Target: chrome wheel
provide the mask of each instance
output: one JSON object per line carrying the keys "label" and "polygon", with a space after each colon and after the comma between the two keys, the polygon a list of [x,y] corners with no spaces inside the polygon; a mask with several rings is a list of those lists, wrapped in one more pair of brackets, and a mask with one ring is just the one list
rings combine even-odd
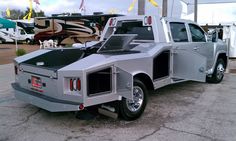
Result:
{"label": "chrome wheel", "polygon": [[140,117],[144,111],[146,106],[148,97],[147,93],[148,93],[146,86],[143,83],[143,82],[137,79],[134,79],[133,86],[133,90],[132,94],[133,96],[133,100],[129,100],[129,99],[123,97],[121,101],[119,103],[119,112],[122,117],[126,120],[134,120]]}
{"label": "chrome wheel", "polygon": [[144,93],[141,87],[137,86],[134,86],[133,91],[133,99],[135,100],[130,100],[126,99],[127,108],[132,112],[136,112],[139,111],[142,106],[144,98]]}
{"label": "chrome wheel", "polygon": [[206,80],[207,82],[212,83],[219,83],[223,80],[224,74],[226,67],[226,63],[228,62],[226,62],[221,58],[219,58],[216,63],[216,65],[214,71],[212,75],[207,77]]}
{"label": "chrome wheel", "polygon": [[221,64],[218,64],[217,68],[216,72],[217,70],[216,75],[216,76],[218,80],[222,79],[223,75],[224,77],[224,72],[225,70],[223,64],[219,63]]}

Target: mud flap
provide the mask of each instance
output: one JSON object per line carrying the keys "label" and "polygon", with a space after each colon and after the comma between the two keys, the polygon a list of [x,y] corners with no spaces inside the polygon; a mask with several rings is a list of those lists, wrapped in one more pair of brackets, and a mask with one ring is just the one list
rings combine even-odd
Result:
{"label": "mud flap", "polygon": [[128,99],[134,100],[133,99],[133,75],[128,72],[125,71],[117,67],[116,68],[117,80],[116,82],[117,94]]}

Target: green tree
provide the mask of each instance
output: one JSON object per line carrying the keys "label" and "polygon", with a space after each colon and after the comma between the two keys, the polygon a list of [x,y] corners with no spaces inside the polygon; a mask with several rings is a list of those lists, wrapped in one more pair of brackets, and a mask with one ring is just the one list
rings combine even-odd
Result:
{"label": "green tree", "polygon": [[[22,11],[17,9],[11,9],[10,12],[11,13],[10,17],[8,17],[6,16],[6,12],[2,12],[2,17],[5,18],[15,20],[19,19],[23,19],[23,17],[29,13],[30,9],[30,8],[27,7],[26,11]],[[36,13],[34,9],[33,9],[31,18],[38,17],[45,17],[45,15],[44,11],[40,10],[42,11]]]}
{"label": "green tree", "polygon": [[[32,14],[31,18],[38,17],[45,17],[45,15],[44,11],[40,10],[41,11],[36,13],[36,12],[33,8],[32,13]],[[31,8],[27,7],[27,10],[26,10],[24,15],[27,15],[29,13],[30,9]]]}
{"label": "green tree", "polygon": [[20,10],[15,9],[11,9],[10,12],[11,13],[10,17],[8,17],[6,16],[6,12],[2,12],[3,19],[4,18],[8,18],[14,20],[18,19],[22,19],[24,15],[24,12]]}

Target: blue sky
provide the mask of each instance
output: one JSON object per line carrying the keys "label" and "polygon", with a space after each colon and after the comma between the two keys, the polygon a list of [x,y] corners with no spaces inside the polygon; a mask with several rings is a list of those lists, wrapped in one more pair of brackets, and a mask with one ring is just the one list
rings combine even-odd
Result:
{"label": "blue sky", "polygon": [[[208,23],[213,24],[221,23],[225,23],[233,21],[236,21],[236,3],[222,4],[199,4],[199,13],[198,20],[200,24]],[[92,14],[90,13],[101,11],[105,13],[109,13],[113,9],[119,13],[124,14],[135,15],[137,11],[137,5],[132,12],[128,13],[127,14],[127,10],[132,1],[133,0],[85,0],[86,14]],[[58,13],[69,12],[76,13],[80,12],[79,7],[82,0],[39,0],[41,4],[40,3],[40,7],[48,16],[54,13]],[[178,17],[182,16],[184,18],[193,19],[193,14],[187,15],[186,14],[187,9],[185,5],[181,4],[178,0],[169,0],[169,16]],[[24,10],[29,4],[28,0],[0,0],[0,11],[5,11],[8,6],[11,9],[20,9]],[[161,14],[161,0],[156,0],[160,6],[158,8],[154,7],[149,3],[147,1],[146,8],[146,13],[150,15]],[[175,4],[172,6],[172,2]],[[34,6],[35,8],[35,3]]]}

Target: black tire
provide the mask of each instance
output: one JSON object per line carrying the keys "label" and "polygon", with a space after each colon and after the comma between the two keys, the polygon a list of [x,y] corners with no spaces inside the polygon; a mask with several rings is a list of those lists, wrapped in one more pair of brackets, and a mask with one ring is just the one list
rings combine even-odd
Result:
{"label": "black tire", "polygon": [[28,44],[28,45],[32,43],[33,42],[29,39],[26,39],[26,44]]}
{"label": "black tire", "polygon": [[[208,83],[219,83],[223,80],[224,74],[226,68],[225,63],[223,59],[219,58],[217,61],[214,71],[211,77],[207,77],[206,80]],[[223,66],[223,71],[222,69]]]}
{"label": "black tire", "polygon": [[[125,120],[132,121],[130,120],[134,120],[140,117],[144,111],[147,103],[148,95],[147,96],[148,92],[146,87],[143,83],[143,82],[137,79],[134,79],[134,85],[133,83],[134,88],[134,92],[136,88],[138,91],[137,93],[142,91],[143,93],[142,102],[137,110],[135,111],[130,110],[131,104],[130,105],[128,104],[129,102],[128,103],[129,100],[125,98],[122,98],[122,99],[119,103],[120,116]],[[136,94],[134,93],[133,93],[134,95]],[[133,106],[135,106],[134,103]]]}

